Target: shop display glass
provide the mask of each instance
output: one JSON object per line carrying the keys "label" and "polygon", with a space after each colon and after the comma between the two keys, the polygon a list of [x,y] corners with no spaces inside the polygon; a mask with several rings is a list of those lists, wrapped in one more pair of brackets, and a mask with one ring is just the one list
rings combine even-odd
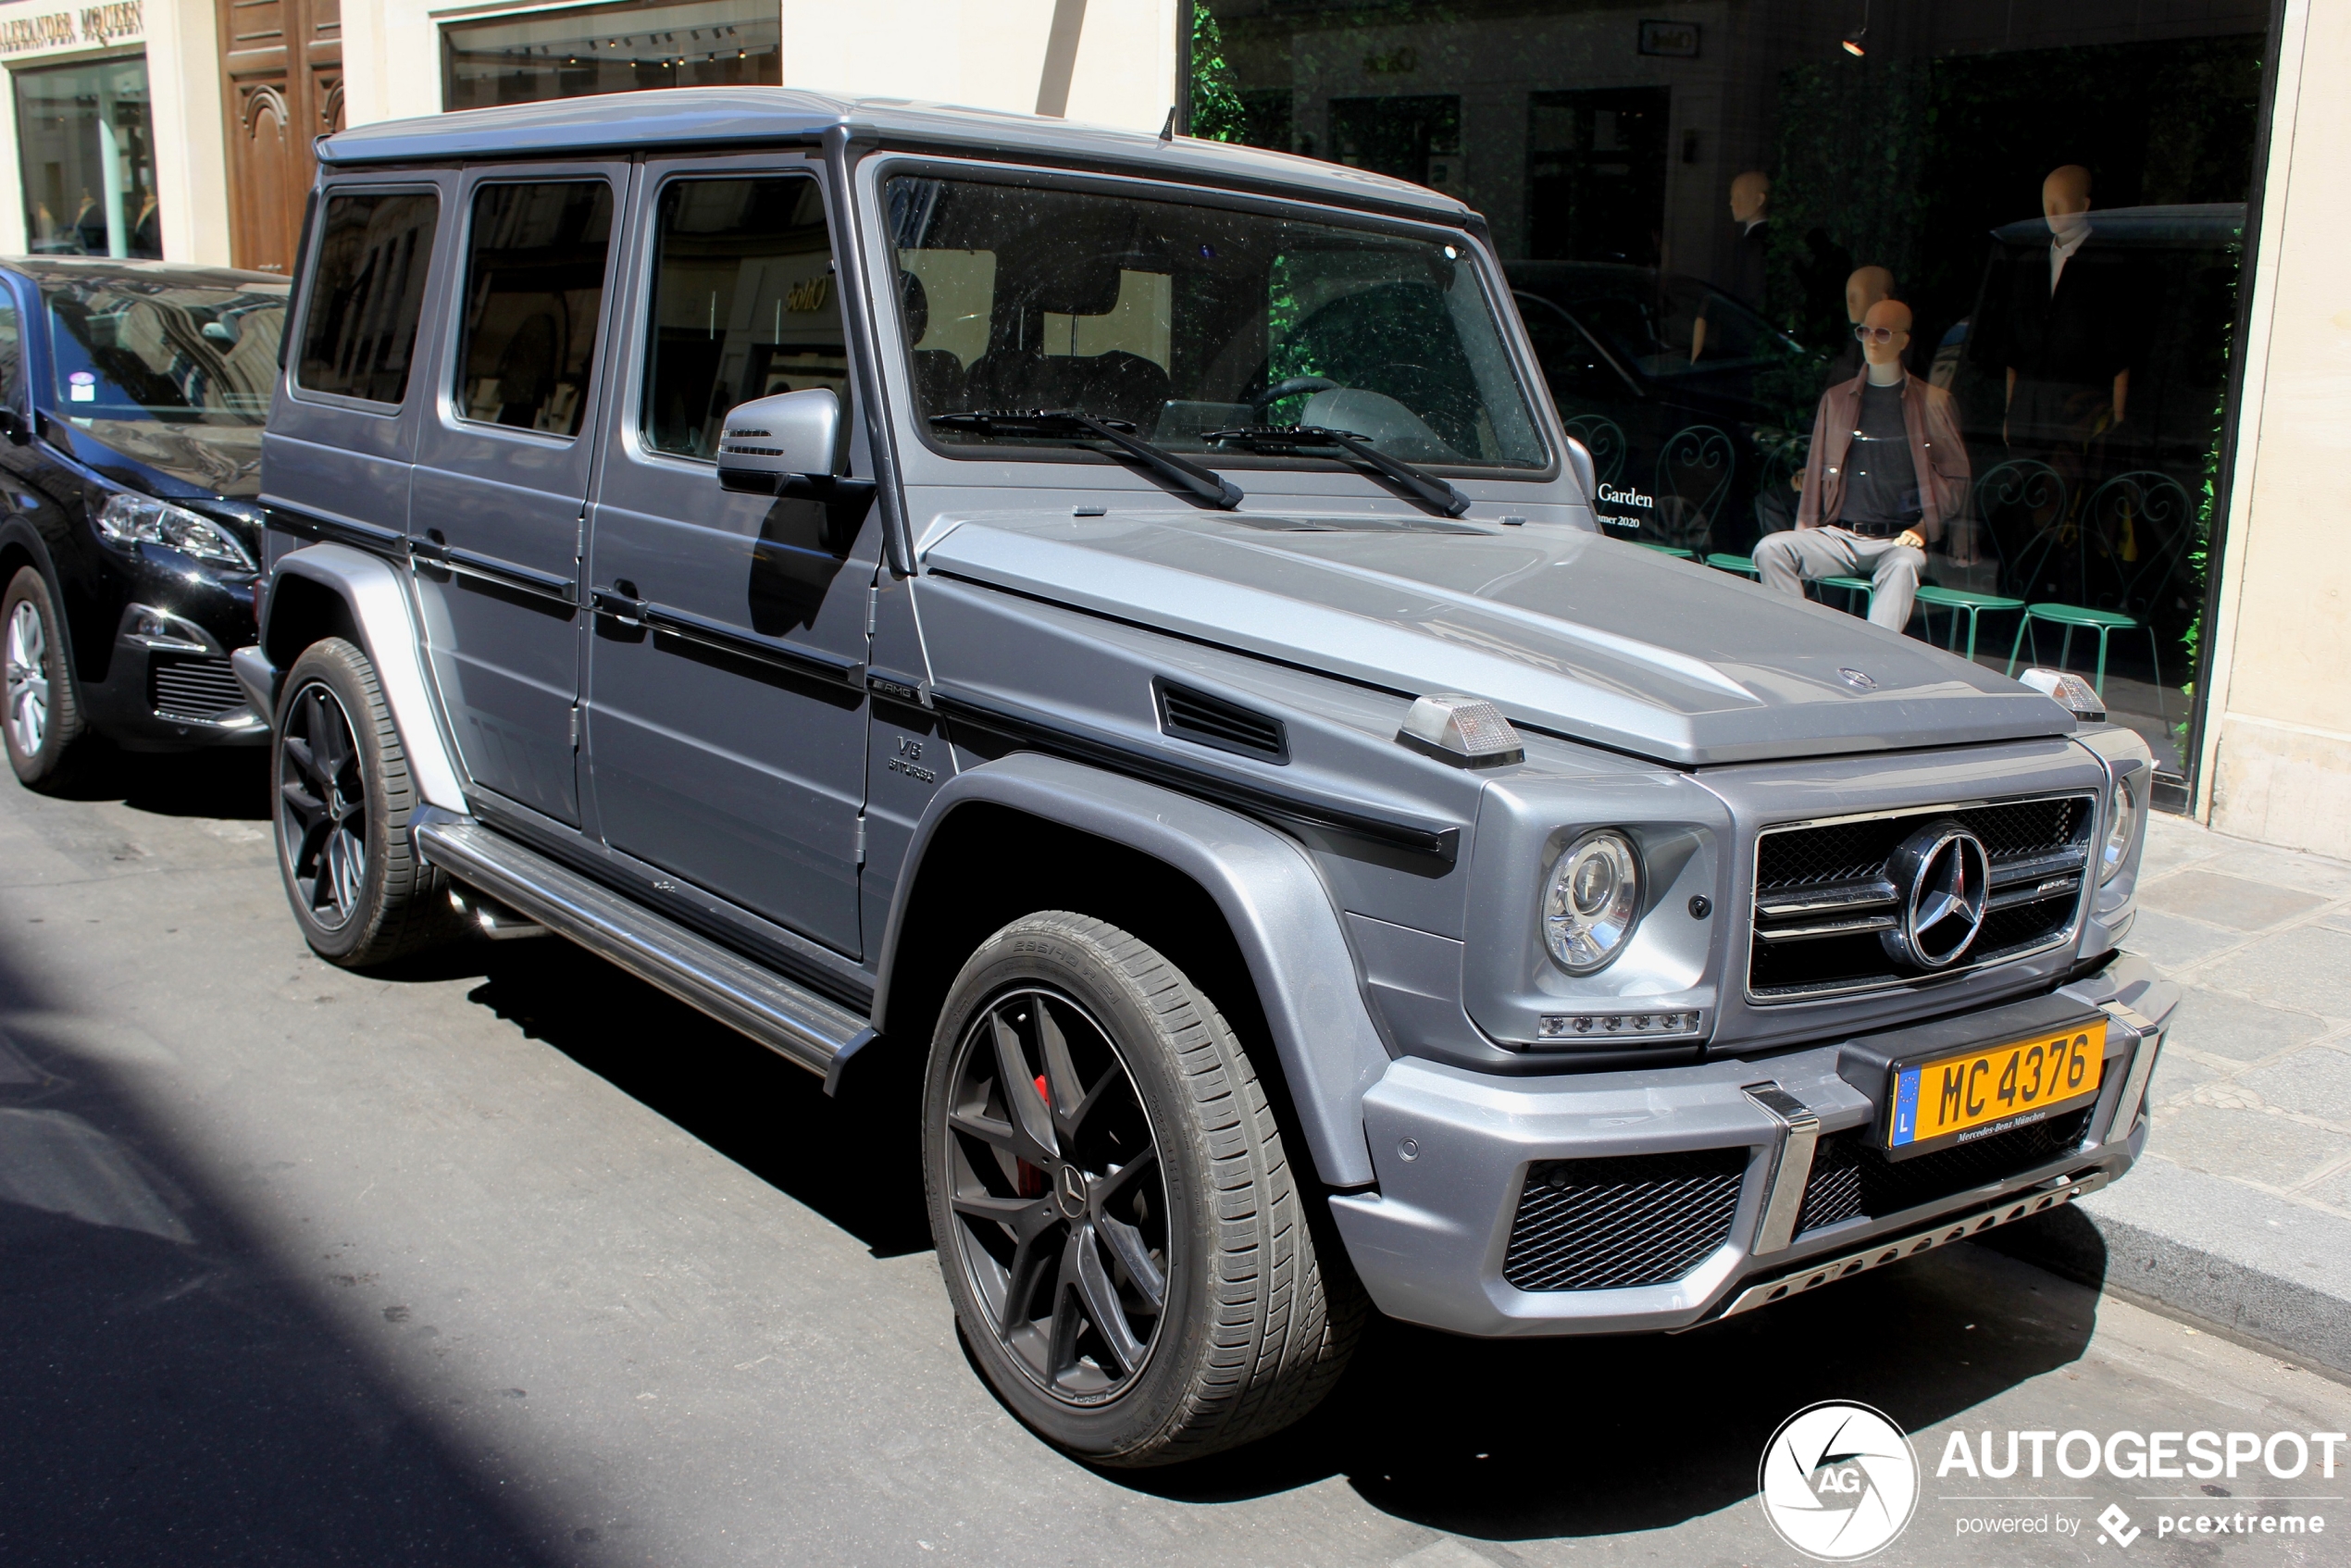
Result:
{"label": "shop display glass", "polygon": [[1823,392],[1864,371],[1853,328],[1885,299],[1909,307],[1909,370],[1951,396],[1970,462],[1965,501],[1933,543],[1910,629],[1994,665],[2059,662],[2096,678],[2116,716],[2146,735],[2167,774],[2183,773],[2222,503],[2232,344],[2249,271],[2245,231],[2255,177],[2270,6],[2232,0],[2164,13],[2121,0],[2026,7],[1951,0],[1863,10],[1849,0],[1724,0],[1662,6],[1664,19],[1599,0],[1197,0],[1193,16],[1189,131],[1387,172],[1452,193],[1486,215],[1565,423],[1592,450],[1601,482],[1597,511],[1611,534],[1736,563],[1795,520]]}
{"label": "shop display glass", "polygon": [[13,72],[28,248],[40,255],[85,255],[159,259],[163,254],[150,125],[148,74],[143,55]]}

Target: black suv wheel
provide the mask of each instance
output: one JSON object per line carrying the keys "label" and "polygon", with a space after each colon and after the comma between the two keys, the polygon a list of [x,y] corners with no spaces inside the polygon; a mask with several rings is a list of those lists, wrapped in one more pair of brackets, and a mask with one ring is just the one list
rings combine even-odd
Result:
{"label": "black suv wheel", "polygon": [[296,660],[284,680],[274,728],[275,816],[280,865],[291,903],[311,949],[333,963],[356,967],[383,963],[451,939],[460,930],[441,873],[416,858],[408,831],[409,818],[418,801],[403,750],[370,661],[353,642],[336,637],[314,644]]}
{"label": "black suv wheel", "polygon": [[947,999],[932,1042],[925,1095],[925,1160],[930,1222],[948,1288],[974,1356],[1000,1397],[1030,1426],[1082,1458],[1120,1466],[1163,1465],[1265,1436],[1308,1412],[1336,1382],[1362,1323],[1362,1296],[1343,1259],[1321,1262],[1275,1120],[1245,1051],[1215,1007],[1163,954],[1119,928],[1079,915],[1048,911],[1001,929],[964,964]]}
{"label": "black suv wheel", "polygon": [[0,600],[0,731],[12,769],[25,785],[47,789],[64,783],[79,755],[75,743],[83,732],[83,722],[58,615],[45,582],[36,568],[28,566],[18,570]]}

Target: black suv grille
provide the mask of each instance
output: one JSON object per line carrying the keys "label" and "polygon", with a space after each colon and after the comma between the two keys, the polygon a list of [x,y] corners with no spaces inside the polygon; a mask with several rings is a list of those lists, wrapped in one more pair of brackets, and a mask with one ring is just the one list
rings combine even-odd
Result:
{"label": "black suv grille", "polygon": [[1546,1162],[1533,1164],[1515,1216],[1503,1269],[1506,1281],[1526,1291],[1578,1290],[1656,1285],[1683,1278],[1728,1239],[1749,1151],[1734,1148],[1681,1153]]}
{"label": "black suv grille", "polygon": [[1898,1162],[1887,1161],[1869,1128],[1853,1129],[1824,1137],[1817,1146],[1797,1226],[1797,1234],[1857,1217],[1882,1218],[2000,1180],[2058,1159],[2082,1142],[2096,1106],[2085,1108],[2009,1132]]}
{"label": "black suv grille", "polygon": [[208,656],[155,655],[149,665],[148,680],[150,706],[160,717],[213,722],[225,721],[248,707],[247,700],[226,658]]}
{"label": "black suv grille", "polygon": [[2069,934],[2079,902],[2096,821],[2095,802],[2084,794],[1953,810],[1930,809],[1885,818],[1767,831],[1759,837],[1748,991],[1759,1001],[1786,1000],[1896,985],[1916,975],[1888,954],[1880,935],[1899,921],[1906,890],[1896,888],[1887,872],[1888,859],[1909,835],[1931,822],[1954,820],[1974,833],[1987,851],[1992,886],[1985,923],[1955,972],[2012,958],[2053,945]]}

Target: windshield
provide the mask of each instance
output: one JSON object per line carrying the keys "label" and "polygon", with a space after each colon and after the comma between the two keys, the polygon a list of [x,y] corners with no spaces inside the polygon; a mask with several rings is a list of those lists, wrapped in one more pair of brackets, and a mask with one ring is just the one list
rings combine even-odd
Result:
{"label": "windshield", "polygon": [[75,421],[157,421],[197,426],[261,427],[266,420],[275,381],[287,286],[255,283],[229,288],[118,274],[46,276],[40,282],[51,320],[56,405]]}
{"label": "windshield", "polygon": [[[902,176],[887,185],[917,407],[924,417],[976,410],[1074,410],[1134,424],[1137,434],[1167,449],[1238,455],[1203,439],[1208,433],[1252,424],[1306,424],[1345,429],[1407,463],[1540,469],[1549,460],[1467,247],[1436,239],[1219,207],[1091,193]],[[1069,445],[1068,434],[929,427],[941,444]]]}

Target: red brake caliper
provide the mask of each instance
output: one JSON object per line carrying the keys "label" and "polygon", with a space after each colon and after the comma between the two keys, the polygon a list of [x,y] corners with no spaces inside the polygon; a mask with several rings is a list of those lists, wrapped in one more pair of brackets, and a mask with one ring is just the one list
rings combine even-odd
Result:
{"label": "red brake caliper", "polygon": [[[1040,1196],[1047,1190],[1044,1174],[1039,1167],[1025,1160],[1016,1161],[1016,1195],[1026,1198]],[[1040,1073],[1035,1080],[1035,1086],[1039,1096],[1050,1107],[1051,1096],[1046,1076]]]}

